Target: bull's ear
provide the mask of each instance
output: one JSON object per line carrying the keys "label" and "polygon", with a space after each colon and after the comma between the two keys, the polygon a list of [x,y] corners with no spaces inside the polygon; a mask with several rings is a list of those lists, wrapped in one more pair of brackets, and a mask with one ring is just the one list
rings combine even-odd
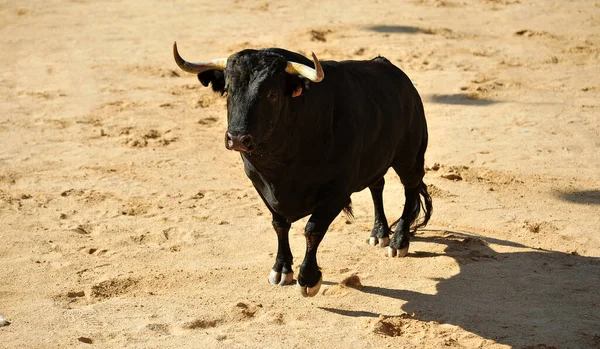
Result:
{"label": "bull's ear", "polygon": [[297,86],[296,88],[292,93],[292,97],[297,97],[301,95],[303,91],[303,89],[301,85]]}
{"label": "bull's ear", "polygon": [[293,97],[297,97],[303,94],[308,88],[311,82],[307,79],[292,75],[288,75],[287,88],[287,95]]}
{"label": "bull's ear", "polygon": [[212,88],[214,92],[217,92],[223,94],[225,91],[225,79],[223,71],[215,70],[209,70],[198,74],[198,78],[202,85],[206,87],[210,84],[212,84]]}

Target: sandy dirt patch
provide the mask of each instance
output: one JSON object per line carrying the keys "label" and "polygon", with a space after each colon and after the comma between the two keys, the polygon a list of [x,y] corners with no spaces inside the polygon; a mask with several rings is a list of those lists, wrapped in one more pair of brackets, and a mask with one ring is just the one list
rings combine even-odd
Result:
{"label": "sandy dirt patch", "polygon": [[[0,339],[2,348],[46,348],[95,346],[105,348],[273,348],[294,347],[355,348],[600,348],[600,2],[594,1],[455,0],[286,2],[256,1],[207,1],[57,1],[0,2],[1,69],[0,75]],[[325,283],[319,296],[304,300],[293,287],[271,287],[266,280],[277,248],[270,215],[244,174],[239,155],[224,148],[225,101],[200,85],[196,78],[177,70],[170,48],[176,39],[183,56],[194,61],[226,56],[244,48],[282,47],[308,55],[312,50],[322,59],[369,59],[381,53],[411,76],[424,100],[430,133],[426,179],[433,194],[434,212],[429,226],[418,234],[406,259],[392,259],[366,243],[373,222],[369,191],[354,194],[354,223],[341,216],[334,221],[318,253]],[[387,215],[393,221],[401,214],[404,193],[397,177],[389,172],[384,196]],[[293,225],[290,239],[297,267],[304,252],[303,220]]]}

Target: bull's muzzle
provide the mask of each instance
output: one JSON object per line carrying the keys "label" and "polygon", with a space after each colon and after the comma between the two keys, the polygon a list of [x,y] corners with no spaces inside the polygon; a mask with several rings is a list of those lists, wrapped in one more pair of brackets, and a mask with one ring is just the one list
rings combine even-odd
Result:
{"label": "bull's muzzle", "polygon": [[253,137],[249,134],[233,134],[229,132],[226,132],[225,139],[225,147],[230,150],[234,150],[240,152],[251,152],[255,149],[255,145]]}

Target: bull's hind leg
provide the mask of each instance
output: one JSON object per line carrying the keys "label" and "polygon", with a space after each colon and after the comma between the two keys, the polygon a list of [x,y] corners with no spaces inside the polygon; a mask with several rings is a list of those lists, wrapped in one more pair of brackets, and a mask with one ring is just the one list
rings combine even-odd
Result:
{"label": "bull's hind leg", "polygon": [[418,211],[416,208],[419,204],[419,186],[415,188],[410,188],[405,185],[404,187],[405,191],[405,202],[402,215],[394,231],[388,249],[388,256],[393,257],[397,256],[402,257],[406,256],[408,252],[411,234],[410,229],[411,224],[416,218]]}
{"label": "bull's hind leg", "polygon": [[269,275],[269,283],[280,286],[285,285],[292,284],[294,280],[293,277],[293,271],[292,266],[293,258],[289,244],[289,232],[291,225],[282,217],[273,212],[273,226],[277,234],[278,242],[278,249],[275,263]]}
{"label": "bull's hind leg", "polygon": [[369,186],[374,205],[374,226],[370,235],[369,244],[373,246],[385,247],[389,245],[389,237],[390,231],[384,211],[383,202],[383,190],[385,183],[385,181],[383,177],[370,187]]}
{"label": "bull's hind leg", "polygon": [[[420,159],[412,171],[407,171],[401,166],[394,166],[394,170],[398,173],[405,189],[405,203],[402,215],[396,227],[390,242],[387,254],[391,257],[404,257],[408,252],[411,234],[411,227],[413,235],[417,228],[418,228],[426,225],[431,215],[432,207],[432,201],[425,184],[422,180],[424,176],[423,158],[421,153]],[[424,212],[423,221],[417,224],[416,221],[421,211],[422,208]]]}

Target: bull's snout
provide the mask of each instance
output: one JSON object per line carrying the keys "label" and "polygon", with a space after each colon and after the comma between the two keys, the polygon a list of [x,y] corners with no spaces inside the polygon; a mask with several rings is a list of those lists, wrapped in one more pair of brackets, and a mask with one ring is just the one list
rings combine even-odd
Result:
{"label": "bull's snout", "polygon": [[227,131],[225,138],[225,145],[227,149],[242,152],[250,152],[254,150],[255,146],[254,139],[250,134],[233,134]]}

